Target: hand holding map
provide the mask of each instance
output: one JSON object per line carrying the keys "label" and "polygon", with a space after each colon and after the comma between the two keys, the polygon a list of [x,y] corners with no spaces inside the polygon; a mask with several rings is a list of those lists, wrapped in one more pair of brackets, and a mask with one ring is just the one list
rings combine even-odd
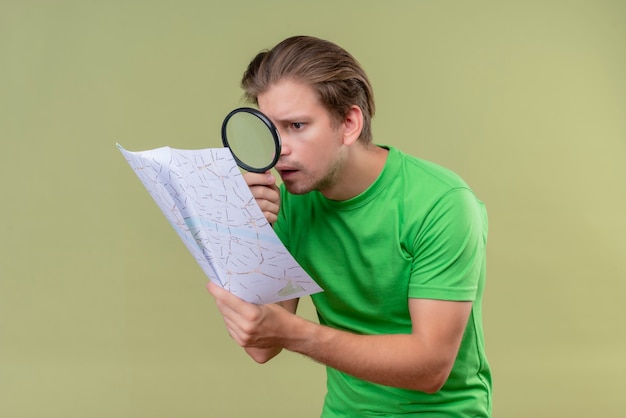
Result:
{"label": "hand holding map", "polygon": [[207,276],[214,282],[247,302],[259,304],[272,303],[323,291],[297,263],[282,244],[260,210],[241,174],[228,148],[215,148],[199,150],[180,150],[167,147],[138,152],[127,151],[118,144],[119,149]]}

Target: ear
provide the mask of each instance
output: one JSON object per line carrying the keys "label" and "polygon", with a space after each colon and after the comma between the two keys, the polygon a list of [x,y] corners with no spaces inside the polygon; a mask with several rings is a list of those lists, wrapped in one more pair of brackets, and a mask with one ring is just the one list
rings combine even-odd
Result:
{"label": "ear", "polygon": [[349,110],[343,122],[343,143],[347,145],[351,145],[357,141],[361,133],[363,126],[363,115],[359,106],[353,105]]}

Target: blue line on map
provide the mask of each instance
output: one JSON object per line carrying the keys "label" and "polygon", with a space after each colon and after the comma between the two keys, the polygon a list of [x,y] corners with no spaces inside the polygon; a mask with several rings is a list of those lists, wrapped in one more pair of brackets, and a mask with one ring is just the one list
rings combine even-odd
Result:
{"label": "blue line on map", "polygon": [[190,217],[184,219],[190,230],[197,229],[205,230],[208,229],[211,231],[223,234],[228,234],[252,240],[261,240],[261,241],[276,245],[281,245],[281,243],[277,236],[272,234],[263,234],[251,227],[248,228],[230,225],[226,225],[206,219],[195,217]]}

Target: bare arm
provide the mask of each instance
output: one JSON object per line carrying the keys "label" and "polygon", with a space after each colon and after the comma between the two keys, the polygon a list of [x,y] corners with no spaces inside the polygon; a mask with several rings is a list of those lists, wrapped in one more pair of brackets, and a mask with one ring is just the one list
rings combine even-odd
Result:
{"label": "bare arm", "polygon": [[357,335],[312,324],[302,327],[295,327],[302,334],[309,334],[308,338],[294,338],[284,347],[306,355],[324,364],[365,380],[390,386],[412,389],[432,393],[438,391],[446,381],[456,358],[471,308],[471,302],[457,302],[422,299],[409,299],[409,306],[413,327],[412,334],[384,335]]}
{"label": "bare arm", "polygon": [[456,302],[420,299],[409,299],[409,307],[413,325],[412,333],[399,335],[357,335],[316,324],[299,317],[276,305],[255,305],[247,303],[214,285],[210,285],[209,290],[215,297],[230,334],[237,343],[246,349],[255,348],[278,350],[282,348],[303,354],[319,362],[362,379],[381,384],[418,390],[431,393],[440,389],[448,377],[454,363],[471,309],[471,302]]}

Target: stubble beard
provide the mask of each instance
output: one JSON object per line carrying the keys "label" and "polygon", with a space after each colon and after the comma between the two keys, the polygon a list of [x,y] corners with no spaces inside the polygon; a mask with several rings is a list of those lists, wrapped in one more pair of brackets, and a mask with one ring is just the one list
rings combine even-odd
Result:
{"label": "stubble beard", "polygon": [[[332,189],[337,183],[344,166],[344,158],[343,154],[340,154],[327,169],[325,174],[320,179],[309,182],[297,184],[292,182],[284,182],[286,188],[289,193],[298,195],[301,194],[305,194],[315,190],[319,191],[324,194],[324,192]],[[306,176],[306,171],[301,169],[300,172]]]}

